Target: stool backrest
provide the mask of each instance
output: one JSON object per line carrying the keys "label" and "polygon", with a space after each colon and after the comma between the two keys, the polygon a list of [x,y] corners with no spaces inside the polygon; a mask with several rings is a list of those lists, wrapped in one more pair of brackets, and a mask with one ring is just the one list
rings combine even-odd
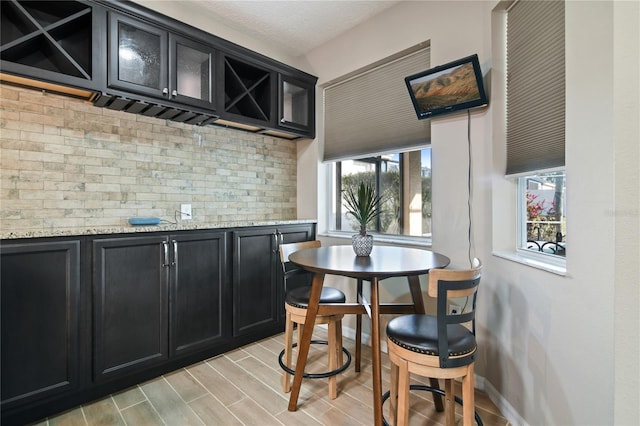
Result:
{"label": "stool backrest", "polygon": [[[453,325],[471,323],[471,333],[475,334],[475,315],[477,292],[481,276],[482,265],[478,258],[473,260],[471,268],[466,270],[458,270],[436,269],[430,271],[428,277],[428,294],[437,299],[438,347],[440,359],[440,367],[449,368],[469,364],[469,358],[475,358],[475,351],[467,356],[450,358],[448,344],[448,326]],[[450,299],[466,299],[459,312],[449,314]]]}
{"label": "stool backrest", "polygon": [[300,250],[308,248],[316,248],[321,247],[321,241],[317,240],[308,241],[298,242],[294,243],[280,244],[279,249],[281,262],[284,264],[289,262],[289,256],[293,253]]}
{"label": "stool backrest", "polygon": [[321,241],[317,240],[310,241],[298,242],[294,243],[280,244],[279,248],[281,264],[283,268],[285,291],[287,287],[287,279],[291,276],[296,274],[305,273],[305,271],[293,265],[289,262],[289,256],[295,252],[304,249],[321,247]]}

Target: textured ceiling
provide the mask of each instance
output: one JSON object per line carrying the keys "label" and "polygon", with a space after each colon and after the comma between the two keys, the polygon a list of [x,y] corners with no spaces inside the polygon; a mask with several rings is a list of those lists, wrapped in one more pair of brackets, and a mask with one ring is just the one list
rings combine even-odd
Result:
{"label": "textured ceiling", "polygon": [[190,0],[191,5],[208,9],[225,25],[252,37],[264,40],[293,56],[301,55],[363,22],[387,8],[399,2],[399,0],[380,1],[376,0],[267,0],[260,1],[245,0]]}

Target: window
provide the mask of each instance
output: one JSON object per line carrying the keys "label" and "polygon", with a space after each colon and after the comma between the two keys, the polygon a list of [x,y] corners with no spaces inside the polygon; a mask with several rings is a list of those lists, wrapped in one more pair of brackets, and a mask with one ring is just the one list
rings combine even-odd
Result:
{"label": "window", "polygon": [[344,203],[343,191],[349,187],[357,186],[362,182],[370,184],[375,188],[377,193],[383,195],[384,201],[376,223],[369,226],[369,231],[385,234],[424,237],[431,237],[431,148],[413,151],[353,160],[346,160],[335,163],[334,200],[333,216],[335,226],[334,230],[353,232],[359,230],[359,226],[350,215],[347,215]]}
{"label": "window", "polygon": [[565,1],[546,1],[540,2],[519,0],[514,2],[507,12],[506,29],[506,136],[507,152],[506,175],[515,178],[518,183],[518,235],[517,248],[521,253],[536,254],[560,259],[565,257],[567,248],[566,219],[565,131]]}
{"label": "window", "polygon": [[323,162],[334,162],[333,197],[328,219],[331,230],[353,233],[360,230],[344,205],[343,191],[362,182],[371,184],[384,199],[377,222],[367,230],[381,234],[426,237],[431,237],[431,149],[427,148],[431,140],[430,120],[417,120],[404,80],[408,76],[430,68],[430,41],[425,41],[328,82],[323,87],[324,138],[321,145]]}
{"label": "window", "polygon": [[559,256],[566,256],[567,245],[566,224],[566,177],[564,171],[540,173],[518,178],[519,189],[518,193],[520,218],[519,249]]}

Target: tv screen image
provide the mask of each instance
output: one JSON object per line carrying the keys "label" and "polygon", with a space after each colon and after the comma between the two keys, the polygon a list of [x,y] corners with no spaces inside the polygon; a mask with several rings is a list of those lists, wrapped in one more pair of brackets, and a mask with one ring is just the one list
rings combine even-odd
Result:
{"label": "tv screen image", "polygon": [[484,88],[481,72],[477,55],[473,55],[406,77],[405,82],[418,118],[421,119],[430,118],[436,115],[454,112],[485,105],[487,104],[487,98]]}

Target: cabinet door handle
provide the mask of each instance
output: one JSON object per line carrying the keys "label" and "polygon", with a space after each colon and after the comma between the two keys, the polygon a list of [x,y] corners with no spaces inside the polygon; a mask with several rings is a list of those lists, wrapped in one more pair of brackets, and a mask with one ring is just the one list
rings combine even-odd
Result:
{"label": "cabinet door handle", "polygon": [[175,97],[178,95],[177,89],[176,91],[175,88],[172,92],[172,96]]}
{"label": "cabinet door handle", "polygon": [[167,95],[169,92],[168,88],[163,88],[162,93],[165,95]]}
{"label": "cabinet door handle", "polygon": [[169,265],[169,248],[168,241],[167,243],[166,241],[162,243],[163,247],[163,251],[164,255],[163,258],[163,262],[162,267],[168,267]]}
{"label": "cabinet door handle", "polygon": [[176,240],[172,240],[173,248],[173,260],[171,264],[171,266],[176,266],[178,262],[178,243]]}
{"label": "cabinet door handle", "polygon": [[274,237],[274,246],[275,248],[273,250],[274,253],[278,253],[279,251],[279,247],[282,243],[283,245],[283,234],[279,231],[275,231],[273,235]]}
{"label": "cabinet door handle", "polygon": [[281,118],[280,122],[283,124],[287,122],[286,121],[285,118]]}

